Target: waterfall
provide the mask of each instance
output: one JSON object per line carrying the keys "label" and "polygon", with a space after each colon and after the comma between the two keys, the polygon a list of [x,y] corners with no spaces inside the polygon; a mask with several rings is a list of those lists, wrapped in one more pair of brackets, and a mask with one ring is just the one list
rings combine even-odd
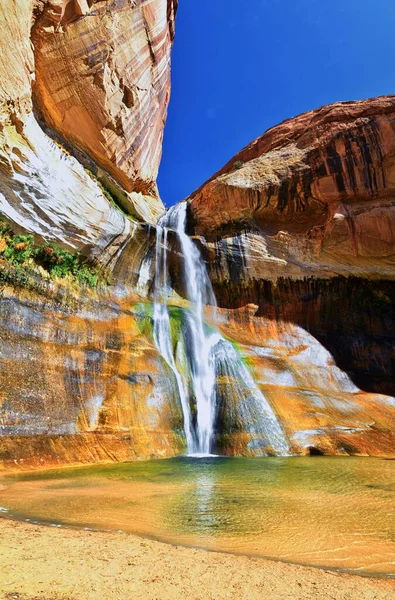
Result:
{"label": "waterfall", "polygon": [[[185,233],[186,203],[171,208],[162,218],[157,226],[155,283],[154,300],[154,339],[157,347],[175,376],[184,416],[184,427],[189,454],[210,454],[215,414],[214,397],[215,375],[215,364],[212,349],[212,334],[206,332],[203,316],[203,307],[207,304],[215,305],[215,297],[203,262],[196,246]],[[191,305],[192,310],[187,313],[188,337],[189,342],[185,347],[193,393],[196,403],[196,432],[193,427],[189,402],[188,384],[177,366],[171,345],[171,335],[168,303],[169,289],[167,261],[167,235],[169,228],[177,234],[184,263],[184,280],[187,298]]]}
{"label": "waterfall", "polygon": [[222,338],[215,349],[216,355],[217,375],[226,377],[228,381],[226,395],[237,403],[237,415],[234,419],[242,424],[244,429],[254,436],[247,448],[255,451],[258,455],[262,441],[266,441],[276,455],[284,456],[290,454],[290,448],[280,423],[275,413],[254,379],[250,371],[244,363],[239,353],[229,341]]}
{"label": "waterfall", "polygon": [[211,333],[206,333],[204,323],[203,307],[208,304],[215,306],[215,298],[205,265],[195,244],[185,232],[186,226],[186,203],[182,203],[167,211],[167,224],[176,231],[180,243],[180,247],[184,262],[183,277],[187,298],[191,304],[192,309],[188,316],[190,334],[189,338],[190,342],[187,352],[190,364],[192,383],[196,401],[197,435],[197,444],[194,450],[198,453],[209,454],[213,432],[215,413],[215,397],[214,390],[216,377],[213,351],[213,337]]}
{"label": "waterfall", "polygon": [[168,293],[169,293],[167,265],[167,229],[158,224],[157,228],[156,247],[156,265],[155,278],[153,328],[154,341],[159,351],[173,372],[176,381],[184,418],[184,430],[187,443],[188,451],[195,449],[195,438],[192,427],[191,414],[188,395],[185,382],[176,364],[173,353],[171,336],[170,317],[168,307]]}
{"label": "waterfall", "polygon": [[[204,322],[204,306],[211,305],[215,311],[216,303],[212,286],[198,248],[185,231],[187,203],[181,203],[171,208],[160,220],[157,227],[155,263],[153,325],[153,334],[155,345],[174,375],[182,409],[185,436],[189,455],[209,455],[212,450],[217,399],[216,382],[218,372],[228,374],[232,383],[232,393],[240,402],[245,423],[252,433],[258,433],[251,424],[258,420],[269,444],[277,454],[289,454],[289,446],[276,416],[252,377],[239,354],[230,342]],[[181,332],[176,344],[173,339],[171,325],[171,308],[168,301],[172,292],[168,272],[168,233],[170,229],[177,236],[182,257],[182,275],[186,298],[189,302],[189,310],[184,309]],[[195,416],[192,415],[190,399],[194,400]]]}

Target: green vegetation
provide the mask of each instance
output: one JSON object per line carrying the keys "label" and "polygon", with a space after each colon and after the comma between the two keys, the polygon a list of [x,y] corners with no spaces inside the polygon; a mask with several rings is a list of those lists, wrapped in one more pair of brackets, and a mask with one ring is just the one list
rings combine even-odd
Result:
{"label": "green vegetation", "polygon": [[233,163],[233,167],[236,169],[239,169],[243,167],[245,163],[242,161],[238,160]]}
{"label": "green vegetation", "polygon": [[95,181],[100,188],[103,194],[109,202],[114,207],[121,212],[133,223],[137,223],[138,221],[132,217],[122,205],[119,200],[110,190],[106,188],[103,184],[91,170],[87,168],[85,168],[86,173],[91,177],[91,179]]}
{"label": "green vegetation", "polygon": [[[140,332],[151,340],[153,337],[153,303],[139,303],[134,306],[134,308]],[[186,309],[176,306],[169,306],[169,315],[171,342],[174,349],[181,337],[181,331],[184,312]]]}
{"label": "green vegetation", "polygon": [[173,349],[175,349],[179,341],[182,337],[182,328],[184,316],[185,309],[177,306],[169,306],[170,327],[171,341]]}
{"label": "green vegetation", "polygon": [[14,268],[12,271],[2,273],[0,279],[6,282],[24,284],[28,282],[28,272],[39,272],[40,267],[50,278],[67,279],[72,282],[85,285],[89,287],[94,287],[98,284],[99,276],[99,271],[97,267],[88,265],[79,252],[72,253],[66,250],[62,249],[51,243],[40,245],[34,244],[34,235],[15,235],[10,227],[4,221],[0,220],[0,258]]}
{"label": "green vegetation", "polygon": [[152,303],[145,303],[141,302],[133,306],[137,320],[137,322],[140,332],[149,339],[153,339],[153,307]]}

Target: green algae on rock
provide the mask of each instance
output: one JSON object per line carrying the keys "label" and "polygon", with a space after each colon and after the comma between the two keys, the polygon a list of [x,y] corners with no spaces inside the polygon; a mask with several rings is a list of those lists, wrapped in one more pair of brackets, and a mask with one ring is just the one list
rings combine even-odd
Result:
{"label": "green algae on rock", "polygon": [[[0,237],[0,342],[0,465],[20,469],[51,465],[167,457],[188,451],[187,421],[192,432],[203,431],[198,403],[209,408],[204,448],[232,456],[285,453],[394,455],[393,347],[394,343],[394,284],[395,98],[391,96],[324,107],[282,123],[245,148],[188,200],[157,222],[164,209],[157,192],[156,179],[170,84],[169,62],[177,0],[154,0],[150,3],[90,2],[83,7],[55,0],[50,3],[20,2],[0,9],[5,32],[0,64],[0,210],[16,233]],[[160,298],[156,275],[165,256],[167,266]],[[215,320],[203,305],[219,303]]]}

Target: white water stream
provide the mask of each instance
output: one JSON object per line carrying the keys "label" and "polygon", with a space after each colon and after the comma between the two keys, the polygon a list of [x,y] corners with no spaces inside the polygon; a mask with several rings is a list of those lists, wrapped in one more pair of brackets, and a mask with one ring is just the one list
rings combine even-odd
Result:
{"label": "white water stream", "polygon": [[[160,220],[157,227],[155,264],[153,327],[154,341],[160,353],[174,374],[183,413],[184,428],[189,456],[209,455],[213,448],[217,403],[216,378],[219,373],[229,375],[232,395],[240,404],[243,419],[253,432],[263,432],[268,443],[276,454],[282,455],[289,454],[289,446],[276,416],[235,348],[222,335],[205,324],[203,310],[206,305],[216,306],[215,296],[203,261],[196,245],[185,232],[187,203],[181,203],[171,208]],[[168,267],[168,230],[175,232],[179,241],[182,258],[182,275],[186,297],[190,305],[189,310],[183,310],[183,321],[179,338],[176,344],[172,338],[171,317],[168,301],[171,294]],[[192,416],[191,405],[196,407]],[[142,271],[147,267],[144,260]]]}

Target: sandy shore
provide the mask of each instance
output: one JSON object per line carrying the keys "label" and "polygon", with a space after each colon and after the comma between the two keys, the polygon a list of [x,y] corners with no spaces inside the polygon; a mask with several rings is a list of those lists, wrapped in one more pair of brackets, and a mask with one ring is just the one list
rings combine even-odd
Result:
{"label": "sandy shore", "polygon": [[6,599],[35,600],[179,600],[263,599],[268,600],[286,599],[299,600],[393,600],[395,596],[395,581],[371,579],[258,559],[173,546],[123,533],[112,534],[51,528],[0,519],[0,597]]}

